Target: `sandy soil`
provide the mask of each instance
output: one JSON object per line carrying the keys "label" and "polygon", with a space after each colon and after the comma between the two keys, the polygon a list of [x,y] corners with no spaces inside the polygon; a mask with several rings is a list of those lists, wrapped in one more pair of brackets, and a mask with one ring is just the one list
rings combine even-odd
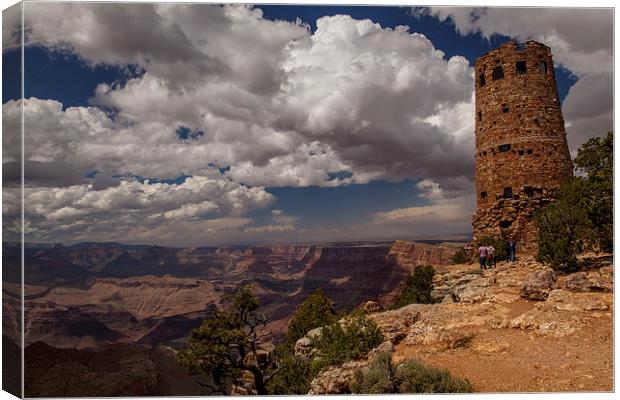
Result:
{"label": "sandy soil", "polygon": [[[453,375],[469,379],[476,392],[563,392],[567,391],[606,392],[613,391],[613,310],[579,312],[579,328],[566,336],[542,335],[534,330],[510,328],[490,329],[484,326],[474,327],[472,340],[463,347],[452,349],[438,349],[430,346],[412,345],[404,341],[397,345],[394,357],[396,361],[412,358],[418,359],[429,365],[448,369]],[[509,309],[508,316],[514,318],[535,308],[538,302],[520,299],[511,303],[501,305]]]}

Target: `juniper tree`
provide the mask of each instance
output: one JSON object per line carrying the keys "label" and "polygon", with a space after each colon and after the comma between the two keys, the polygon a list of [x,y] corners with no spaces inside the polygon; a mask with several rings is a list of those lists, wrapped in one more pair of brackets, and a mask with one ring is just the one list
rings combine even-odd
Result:
{"label": "juniper tree", "polygon": [[331,300],[325,295],[323,290],[319,288],[306,297],[304,301],[294,312],[289,323],[285,337],[288,345],[294,345],[296,341],[306,335],[306,333],[313,329],[330,324],[336,319],[336,312],[333,307]]}
{"label": "juniper tree", "polygon": [[571,179],[564,183],[557,194],[556,201],[539,211],[536,216],[536,222],[539,234],[538,247],[538,259],[550,263],[553,268],[565,271],[575,270],[579,268],[576,255],[586,247],[592,247],[611,252],[613,245],[613,134],[609,132],[605,138],[592,138],[582,145],[574,162],[581,175]]}
{"label": "juniper tree", "polygon": [[253,376],[257,393],[262,395],[267,393],[265,383],[271,377],[266,375],[269,366],[262,362],[259,355],[261,348],[261,343],[270,332],[265,332],[266,320],[265,316],[257,311],[259,303],[250,286],[243,286],[236,290],[230,300],[231,304],[227,309],[215,311],[212,317],[204,321],[200,327],[192,331],[187,348],[178,352],[178,360],[185,368],[194,373],[204,373],[213,377],[214,381],[219,387],[223,387],[227,381],[238,381],[244,371],[249,371]]}

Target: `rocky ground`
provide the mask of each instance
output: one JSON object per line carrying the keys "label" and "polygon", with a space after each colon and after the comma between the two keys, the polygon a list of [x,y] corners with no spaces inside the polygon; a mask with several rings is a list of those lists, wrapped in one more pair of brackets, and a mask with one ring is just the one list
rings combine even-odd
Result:
{"label": "rocky ground", "polygon": [[[494,269],[482,271],[475,264],[438,267],[434,280],[434,296],[440,303],[430,305],[412,304],[397,310],[373,313],[369,316],[380,326],[389,342],[383,344],[384,348],[394,348],[393,358],[396,363],[411,358],[418,359],[429,365],[448,369],[453,375],[469,379],[477,392],[612,391],[613,387],[613,270],[611,255],[598,255],[590,254],[583,257],[587,271],[568,274],[557,274],[527,255],[515,263],[500,262]],[[312,393],[341,393],[347,391],[348,381],[355,369],[363,368],[368,360],[358,360],[321,373],[312,384]]]}

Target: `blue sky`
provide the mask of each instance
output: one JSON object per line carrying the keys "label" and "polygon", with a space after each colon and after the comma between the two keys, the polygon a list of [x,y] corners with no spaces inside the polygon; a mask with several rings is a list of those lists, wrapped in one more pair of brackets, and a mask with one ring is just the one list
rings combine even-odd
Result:
{"label": "blue sky", "polygon": [[[193,181],[186,181],[187,177],[206,174],[216,180],[225,175],[247,193],[253,187],[264,187],[265,194],[257,204],[250,204],[240,212],[235,202],[228,208],[221,206],[216,198],[201,203],[181,204],[179,210],[192,210],[190,214],[177,214],[168,209],[170,215],[189,215],[200,220],[218,221],[228,218],[245,232],[238,237],[231,233],[221,236],[216,232],[199,239],[204,242],[246,240],[291,240],[346,239],[358,237],[372,237],[373,231],[359,235],[359,229],[375,229],[378,220],[386,221],[386,226],[395,221],[398,227],[391,229],[377,228],[377,236],[421,236],[428,234],[469,232],[470,228],[467,215],[449,220],[445,225],[429,223],[407,229],[406,221],[396,221],[397,210],[407,210],[416,216],[423,207],[430,207],[429,212],[453,212],[449,201],[460,203],[470,202],[467,206],[471,211],[471,199],[465,200],[472,190],[471,173],[462,167],[474,162],[459,152],[457,157],[461,159],[454,167],[449,155],[445,163],[440,160],[435,167],[425,151],[419,154],[415,148],[408,149],[407,136],[395,140],[395,147],[377,148],[373,152],[365,153],[374,141],[373,136],[368,136],[371,143],[367,146],[356,136],[344,139],[336,136],[340,125],[336,124],[323,140],[313,131],[313,126],[323,127],[324,123],[308,117],[303,126],[309,127],[308,141],[297,145],[296,152],[307,152],[304,157],[324,156],[320,162],[329,163],[323,178],[315,178],[293,177],[274,166],[298,156],[281,154],[282,143],[271,149],[256,149],[250,162],[240,156],[231,161],[226,159],[230,152],[219,152],[219,141],[224,136],[224,144],[231,143],[229,137],[240,132],[225,134],[209,125],[213,119],[204,116],[214,112],[207,106],[200,115],[209,123],[191,123],[192,119],[179,111],[178,116],[166,123],[152,117],[160,123],[154,135],[169,134],[167,141],[178,147],[174,140],[183,141],[188,157],[196,157],[196,145],[201,144],[218,156],[205,155],[202,168],[185,166],[184,154],[176,152],[165,161],[174,165],[160,172],[156,162],[152,168],[130,167],[133,161],[139,165],[141,156],[146,159],[150,156],[134,149],[135,159],[119,161],[123,166],[114,166],[113,155],[102,161],[88,160],[79,163],[83,180],[72,184],[83,184],[98,177],[104,191],[118,186],[118,179],[137,179],[142,185],[149,178],[151,184],[190,185]],[[45,37],[43,22],[49,25],[51,21],[41,21],[41,34],[37,36],[37,22],[33,16],[33,43],[25,49],[25,98],[35,98],[48,101],[47,105],[53,108],[50,99],[60,103],[58,112],[66,121],[70,108],[85,110],[94,107],[104,111],[111,122],[102,125],[116,130],[147,126],[150,118],[140,119],[144,112],[130,96],[129,88],[144,88],[138,84],[155,78],[164,83],[170,101],[179,102],[184,98],[176,93],[193,93],[179,75],[170,78],[167,74],[172,70],[161,49],[153,49],[151,55],[117,50],[112,40],[103,44],[110,46],[99,53],[78,41],[67,48],[66,41],[74,40],[72,36],[62,41]],[[443,63],[446,67],[462,55],[471,68],[476,58],[510,39],[501,30],[489,35],[487,26],[461,28],[461,32],[471,28],[471,33],[460,33],[455,28],[454,18],[431,12],[417,13],[406,7],[360,6],[282,6],[260,5],[265,30],[270,29],[269,21],[287,21],[291,37],[303,36],[303,28],[294,26],[297,19],[310,26],[310,37],[317,33],[317,21],[320,17],[339,15],[351,16],[346,20],[331,20],[321,28],[329,35],[336,22],[350,26],[360,20],[368,19],[381,25],[381,34],[394,35],[383,30],[407,24],[410,33],[416,32],[425,35],[425,41],[444,53]],[[19,63],[19,48],[3,52],[3,103],[19,99],[19,88],[14,76],[6,72]],[[565,100],[572,86],[578,82],[577,75],[584,76],[583,71],[569,71],[565,63],[555,69],[561,101]],[[454,92],[455,101],[451,102],[450,93],[446,93],[445,105],[434,110],[442,110],[446,107],[459,107],[460,112],[466,108],[467,92],[473,90],[465,77],[469,73],[462,71],[463,90]],[[298,126],[278,117],[273,124],[284,133],[277,133],[274,137],[283,141],[283,135],[292,135],[298,141],[296,130],[287,126]],[[261,86],[272,77],[267,77],[248,83],[250,98],[255,94],[274,93]],[[411,102],[416,111],[430,106],[423,95],[414,93],[403,99]],[[66,242],[84,238],[84,229],[53,233]],[[441,146],[454,146],[451,141],[470,143],[472,138],[465,131],[449,141],[450,133],[445,134]],[[371,118],[368,123],[375,134],[380,134],[382,126],[390,132],[392,121],[376,121]],[[142,234],[128,240],[171,242],[167,237],[157,238]],[[67,209],[76,215],[85,215],[76,205],[65,204],[63,210]],[[423,126],[431,132],[451,129],[448,121],[445,126]],[[258,56],[248,60],[263,68],[263,59],[270,55]],[[444,164],[446,168],[462,169],[459,173],[451,172],[444,175],[438,171]],[[65,168],[70,160],[58,160],[52,162]],[[295,60],[305,48],[301,45],[290,60]],[[259,72],[242,70],[251,79]],[[383,151],[394,152],[394,164]],[[248,15],[243,11],[243,18],[261,19],[254,14]],[[225,125],[227,129],[232,120],[229,109]],[[47,162],[50,157],[41,156],[32,160]],[[429,163],[428,168],[418,168],[416,163]],[[323,117],[336,118],[320,108]],[[229,214],[215,214],[222,209],[229,209]],[[283,169],[296,167],[294,163],[289,165],[283,164]],[[256,132],[256,124],[251,124],[250,132]],[[273,47],[271,43],[263,43],[267,49]],[[432,118],[447,118],[441,113]],[[313,159],[306,168],[319,162]],[[379,161],[367,161],[369,155]],[[159,114],[167,114],[166,106]],[[162,36],[165,42],[167,33],[163,31]],[[345,49],[352,53],[360,49]],[[283,60],[282,68],[290,68],[286,64]],[[85,133],[84,141],[92,137]],[[241,154],[253,154],[249,149]],[[97,140],[106,134],[101,131]],[[54,18],[51,11],[46,18]],[[142,14],[147,19],[150,11]],[[263,143],[272,139],[259,139]],[[216,61],[226,60],[226,55]],[[195,72],[188,69],[188,76]],[[38,240],[50,239],[49,235]],[[225,35],[220,40],[229,40]],[[368,49],[368,54],[376,50]],[[80,29],[77,22],[75,29]]]}

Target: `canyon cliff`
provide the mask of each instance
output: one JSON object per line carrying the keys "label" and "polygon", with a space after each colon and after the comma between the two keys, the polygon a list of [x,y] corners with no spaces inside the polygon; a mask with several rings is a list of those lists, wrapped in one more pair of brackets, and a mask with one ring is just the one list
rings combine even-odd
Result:
{"label": "canyon cliff", "polygon": [[[455,246],[398,241],[394,243],[372,243],[176,248],[156,246],[136,246],[113,243],[84,243],[67,246],[59,244],[42,245],[30,244],[25,248],[25,344],[41,342],[61,348],[93,348],[104,344],[121,343],[165,344],[176,347],[182,344],[188,334],[224,302],[227,295],[240,285],[253,284],[263,310],[269,319],[272,338],[276,339],[283,331],[293,310],[315,289],[322,288],[338,310],[349,311],[368,300],[387,301],[416,265],[449,263],[456,250]],[[6,299],[13,299],[10,282],[18,290],[19,274],[7,274],[9,285],[5,285]],[[6,243],[4,249],[5,259],[12,263],[19,261],[14,247]],[[5,323],[14,336],[17,320],[6,319]]]}

